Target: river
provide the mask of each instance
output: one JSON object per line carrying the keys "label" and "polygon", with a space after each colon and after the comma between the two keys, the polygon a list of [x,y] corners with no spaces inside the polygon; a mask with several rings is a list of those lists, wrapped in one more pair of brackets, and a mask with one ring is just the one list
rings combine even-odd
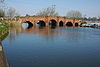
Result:
{"label": "river", "polygon": [[21,28],[10,28],[8,37],[4,40],[3,41],[2,43],[5,55],[7,58],[7,62],[8,60],[9,67],[100,67],[100,29],[91,28],[73,27],[58,27],[54,28],[44,27],[33,27],[29,29],[25,29],[20,27]]}

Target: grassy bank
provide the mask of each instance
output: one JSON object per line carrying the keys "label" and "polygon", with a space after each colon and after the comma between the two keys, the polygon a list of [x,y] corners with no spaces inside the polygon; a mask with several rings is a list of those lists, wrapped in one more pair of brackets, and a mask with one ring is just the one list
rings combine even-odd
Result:
{"label": "grassy bank", "polygon": [[8,24],[6,23],[1,23],[0,21],[0,41],[2,41],[8,33]]}

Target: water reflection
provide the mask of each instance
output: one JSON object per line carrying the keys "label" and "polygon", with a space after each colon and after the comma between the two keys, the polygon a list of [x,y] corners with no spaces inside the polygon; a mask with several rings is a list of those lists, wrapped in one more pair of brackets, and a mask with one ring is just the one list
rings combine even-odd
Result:
{"label": "water reflection", "polygon": [[8,67],[7,59],[6,58],[4,54],[3,48],[1,42],[0,43],[0,67]]}
{"label": "water reflection", "polygon": [[29,23],[23,23],[22,26],[24,29],[27,29],[29,25],[27,24]]}
{"label": "water reflection", "polygon": [[[43,27],[41,26],[37,27],[39,26],[34,26],[28,29],[29,28],[25,28],[25,26],[23,27],[17,27],[11,28],[13,27],[10,28],[9,33],[8,39],[11,41],[11,40],[15,40],[18,35],[21,34],[38,34],[44,37],[46,40],[51,39],[52,40],[56,34],[56,36],[62,35],[66,35],[62,38],[65,39],[66,39],[67,42],[68,40],[71,41],[77,41],[79,39],[80,33],[76,31],[74,31],[75,29],[79,30],[77,28],[73,27],[54,27],[56,26],[48,27]],[[63,30],[64,30],[64,31],[63,32]],[[69,35],[71,36],[68,36]],[[74,36],[74,37],[73,38],[73,36]]]}
{"label": "water reflection", "polygon": [[[20,27],[18,27],[10,28],[10,32],[8,37],[2,42],[6,45],[3,45],[7,56],[10,67],[100,67],[100,61],[100,30],[98,29],[87,28],[69,27],[58,27],[54,28],[46,27],[40,27],[34,26],[31,28],[27,29]],[[10,43],[9,41],[10,39]]]}
{"label": "water reflection", "polygon": [[29,29],[24,27],[12,27],[14,28],[10,27],[9,34],[7,38],[11,41],[16,39],[16,37],[17,37],[21,34],[28,34],[29,36],[29,34],[33,35],[36,34],[37,36],[37,34],[41,36],[46,40],[53,40],[56,36],[56,38],[59,37],[57,38],[62,37],[62,39],[66,41],[67,42],[79,42],[80,40],[84,40],[88,38],[93,37],[91,36],[98,33],[96,32],[100,30],[99,29],[87,28],[73,27],[54,27],[56,26],[50,27],[36,26],[34,26],[30,28]]}

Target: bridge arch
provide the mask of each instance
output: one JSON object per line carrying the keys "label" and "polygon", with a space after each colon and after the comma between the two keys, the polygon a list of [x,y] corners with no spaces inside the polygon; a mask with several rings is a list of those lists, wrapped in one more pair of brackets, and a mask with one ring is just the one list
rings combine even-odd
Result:
{"label": "bridge arch", "polygon": [[46,26],[46,24],[43,20],[39,20],[37,24],[39,24],[39,26]]}
{"label": "bridge arch", "polygon": [[66,26],[73,26],[73,23],[69,21],[69,22],[66,23]]}
{"label": "bridge arch", "polygon": [[57,26],[57,21],[53,19],[51,20],[49,20],[49,25],[52,26]]}
{"label": "bridge arch", "polygon": [[59,24],[59,26],[64,26],[64,22],[62,21],[60,21]]}
{"label": "bridge arch", "polygon": [[26,23],[28,24],[28,26],[27,28],[31,28],[33,25],[33,23],[29,21],[26,21],[21,24]]}
{"label": "bridge arch", "polygon": [[78,26],[80,24],[76,23],[75,22],[75,26]]}
{"label": "bridge arch", "polygon": [[[38,21],[39,21],[40,26],[59,26],[57,25],[62,26],[66,26],[64,25],[69,26],[77,26],[81,24],[79,22],[81,21],[77,20],[68,18],[60,17],[53,16],[55,17],[51,16],[45,17],[41,17],[35,16],[37,17],[25,17],[19,18],[19,21],[22,25],[23,21],[31,21],[31,22],[33,25],[37,25]],[[27,23],[31,24],[29,22]]]}

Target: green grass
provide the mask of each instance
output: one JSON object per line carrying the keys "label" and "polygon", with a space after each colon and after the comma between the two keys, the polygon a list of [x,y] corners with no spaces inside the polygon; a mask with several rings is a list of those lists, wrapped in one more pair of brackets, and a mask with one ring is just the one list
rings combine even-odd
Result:
{"label": "green grass", "polygon": [[4,31],[8,30],[8,24],[6,23],[0,23],[0,32],[4,32]]}
{"label": "green grass", "polygon": [[0,40],[1,40],[6,36],[4,35],[8,33],[8,24],[6,23],[1,23],[0,21]]}

